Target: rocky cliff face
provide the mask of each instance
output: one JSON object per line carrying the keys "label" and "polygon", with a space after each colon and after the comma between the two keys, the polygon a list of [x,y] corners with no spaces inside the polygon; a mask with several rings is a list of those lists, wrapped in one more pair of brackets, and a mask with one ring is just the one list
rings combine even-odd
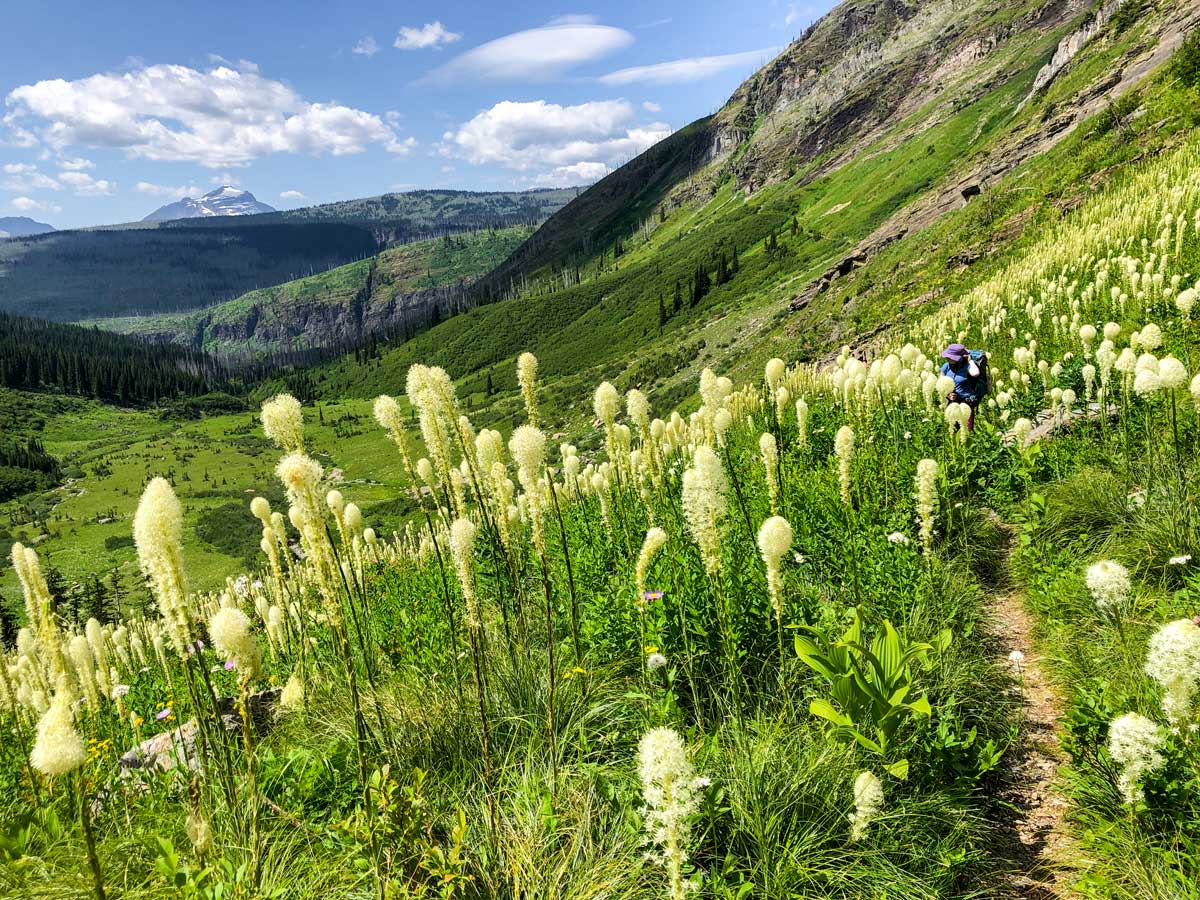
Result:
{"label": "rocky cliff face", "polygon": [[331,302],[328,297],[277,305],[265,300],[235,309],[219,308],[218,312],[206,311],[191,316],[184,327],[172,327],[164,323],[159,329],[146,334],[150,339],[175,342],[220,353],[308,351],[316,349],[333,350],[361,346],[368,338],[413,333],[466,308],[466,284],[373,296],[365,288],[346,300]]}
{"label": "rocky cliff face", "polygon": [[[835,8],[764,68],[744,83],[714,118],[710,130],[710,157],[729,160],[728,169],[748,192],[785,177],[820,158],[825,171],[891,129],[924,129],[994,82],[1014,74],[1005,70],[1005,44],[1033,30],[1044,33],[1059,29],[1093,5],[1085,0],[1050,0],[1039,5],[986,0],[919,2],[912,0],[852,0]],[[926,113],[919,121],[905,124],[905,119],[920,109]]]}

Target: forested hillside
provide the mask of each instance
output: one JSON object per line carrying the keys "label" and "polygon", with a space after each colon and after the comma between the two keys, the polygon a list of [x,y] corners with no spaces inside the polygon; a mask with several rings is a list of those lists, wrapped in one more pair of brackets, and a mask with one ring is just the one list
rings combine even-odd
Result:
{"label": "forested hillside", "polygon": [[204,354],[176,346],[160,345],[95,329],[0,313],[0,386],[31,391],[49,390],[118,403],[156,402],[178,396],[201,394],[228,383],[223,368]]}
{"label": "forested hillside", "polygon": [[268,225],[250,228],[236,224],[199,228],[149,228],[61,232],[0,241],[0,309],[64,322],[106,316],[187,310],[225,300],[265,283],[279,283],[373,254],[378,247],[372,235],[362,228],[341,224]]}
{"label": "forested hillside", "polygon": [[529,236],[533,228],[521,226],[456,234],[399,245],[376,255],[308,277],[257,290],[221,304],[190,313],[95,320],[99,327],[213,352],[230,361],[317,358],[364,347],[380,340],[407,338],[467,308],[475,299],[468,289],[477,277],[493,269]]}

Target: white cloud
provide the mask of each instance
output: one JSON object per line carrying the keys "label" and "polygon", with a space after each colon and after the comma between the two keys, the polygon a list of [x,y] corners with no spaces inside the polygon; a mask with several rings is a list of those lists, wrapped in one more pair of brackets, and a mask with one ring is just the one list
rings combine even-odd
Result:
{"label": "white cloud", "polygon": [[376,40],[371,36],[366,36],[358,41],[352,49],[352,53],[359,55],[363,55],[369,58],[374,56],[380,49]]}
{"label": "white cloud", "polygon": [[[35,166],[24,164],[16,164],[11,167],[16,170],[11,177],[4,180],[3,186],[10,190],[20,192],[29,192],[37,190],[47,190],[60,191],[64,189],[61,183],[48,175],[37,171]],[[5,172],[9,173],[10,165],[5,165]]]}
{"label": "white cloud", "polygon": [[224,171],[210,178],[209,183],[215,186],[241,186],[241,178],[233,173],[228,171]]}
{"label": "white cloud", "polygon": [[663,123],[637,125],[633,106],[626,100],[594,101],[572,106],[563,106],[539,100],[530,102],[502,101],[453,130],[445,133],[440,150],[444,155],[462,158],[474,164],[496,164],[522,172],[590,167],[573,171],[577,178],[582,171],[599,172],[599,167],[617,164],[634,156],[670,134],[670,127]]}
{"label": "white cloud", "polygon": [[62,183],[71,187],[77,196],[104,196],[112,194],[115,187],[115,183],[102,179],[96,179],[86,172],[66,170],[59,173],[58,178]]}
{"label": "white cloud", "polygon": [[[260,70],[258,64],[245,59],[239,59],[235,62],[230,60],[219,54],[210,53],[206,55],[210,62],[247,72],[256,73]],[[145,64],[141,57],[134,56],[128,58],[126,68],[134,69],[143,68]]]}
{"label": "white cloud", "polygon": [[777,48],[765,48],[758,50],[713,56],[685,58],[656,64],[626,68],[600,76],[599,81],[607,85],[624,85],[634,83],[642,83],[662,85],[698,81],[729,69],[761,64],[775,54]]}
{"label": "white cloud", "polygon": [[57,213],[62,211],[61,207],[56,205],[40,201],[24,196],[19,196],[10,201],[10,206],[15,209],[23,212],[38,211]]}
{"label": "white cloud", "polygon": [[401,156],[407,156],[419,145],[414,137],[409,137],[402,140],[395,140],[387,146],[388,152]]}
{"label": "white cloud", "polygon": [[135,186],[135,191],[152,196],[179,199],[187,197],[196,197],[205,193],[203,188],[193,185],[173,187],[160,185],[140,180]]}
{"label": "white cloud", "polygon": [[95,164],[90,160],[80,157],[68,159],[63,159],[58,162],[59,169],[71,171],[79,171],[95,168]]}
{"label": "white cloud", "polygon": [[160,161],[187,161],[213,168],[244,165],[272,153],[289,153],[345,155],[362,152],[373,144],[392,149],[401,144],[393,131],[379,116],[337,103],[307,102],[285,83],[223,66],[204,72],[181,65],[156,65],[128,72],[99,74],[73,81],[57,79],[20,86],[6,96],[9,111],[3,121],[15,132],[34,130],[41,141],[58,152],[71,145],[119,148],[131,157]]}
{"label": "white cloud", "polygon": [[596,24],[598,20],[596,16],[591,14],[566,14],[552,18],[547,24],[552,26],[557,25],[586,24]]}
{"label": "white cloud", "polygon": [[514,33],[483,44],[464,53],[434,71],[429,78],[435,81],[527,80],[547,80],[579,65],[602,58],[633,43],[633,36],[623,29],[595,24],[564,24],[542,27]]}
{"label": "white cloud", "polygon": [[299,200],[306,200],[307,198],[305,194],[297,190],[286,190],[279,193],[279,198],[286,201]]}
{"label": "white cloud", "polygon": [[570,165],[557,167],[551,171],[540,175],[533,179],[533,183],[544,186],[555,187],[562,187],[589,184],[593,183],[611,172],[611,168],[604,163],[586,161]]}
{"label": "white cloud", "polygon": [[662,108],[659,103],[651,101],[644,101],[642,104],[642,108],[649,112],[656,113],[660,112]]}
{"label": "white cloud", "polygon": [[825,12],[833,4],[824,4],[812,2],[793,2],[788,4],[783,23],[783,28],[790,28],[798,23],[806,26],[814,21]]}
{"label": "white cloud", "polygon": [[36,172],[36,166],[24,163],[8,163],[3,166],[3,170],[5,174],[14,175],[20,175]]}
{"label": "white cloud", "polygon": [[403,50],[414,50],[438,48],[457,41],[461,39],[462,34],[448,31],[439,20],[417,28],[411,27],[401,27],[394,41],[394,47]]}

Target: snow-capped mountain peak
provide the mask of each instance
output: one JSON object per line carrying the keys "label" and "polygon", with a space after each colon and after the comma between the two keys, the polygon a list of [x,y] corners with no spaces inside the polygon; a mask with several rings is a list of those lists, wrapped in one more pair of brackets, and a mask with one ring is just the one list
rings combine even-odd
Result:
{"label": "snow-capped mountain peak", "polygon": [[162,207],[145,217],[144,221],[161,221],[190,218],[221,216],[249,215],[276,211],[272,207],[260,202],[249,192],[230,185],[223,185],[197,198],[185,198]]}

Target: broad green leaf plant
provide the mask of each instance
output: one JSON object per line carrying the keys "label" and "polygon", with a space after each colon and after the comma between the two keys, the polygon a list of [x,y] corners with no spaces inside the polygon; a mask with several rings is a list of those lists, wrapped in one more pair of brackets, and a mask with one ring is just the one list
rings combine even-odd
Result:
{"label": "broad green leaf plant", "polygon": [[[888,621],[884,621],[868,648],[864,642],[862,622],[858,610],[853,610],[851,627],[838,639],[823,643],[817,630],[806,628],[794,638],[795,650],[802,661],[827,681],[830,687],[831,699],[817,698],[810,703],[810,713],[832,722],[839,737],[854,742],[886,759],[892,755],[899,726],[909,717],[930,717],[930,702],[925,694],[910,700],[913,689],[912,663],[919,663],[926,669],[932,664],[932,655],[942,653],[954,638],[948,628],[939,634],[934,644],[910,641]],[[898,759],[884,766],[891,775],[903,779],[908,774],[908,759]]]}

